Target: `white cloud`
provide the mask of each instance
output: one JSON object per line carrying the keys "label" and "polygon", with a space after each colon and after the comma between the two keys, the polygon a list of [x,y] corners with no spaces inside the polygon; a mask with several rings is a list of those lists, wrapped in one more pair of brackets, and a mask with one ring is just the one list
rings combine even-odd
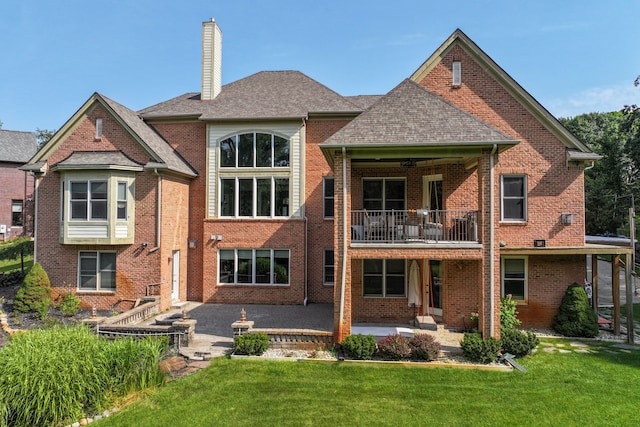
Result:
{"label": "white cloud", "polygon": [[608,112],[621,110],[625,105],[634,104],[640,104],[640,88],[633,86],[632,82],[627,82],[609,87],[599,87],[587,89],[564,98],[555,98],[548,101],[545,105],[549,110],[553,114],[557,117],[573,117],[582,114],[594,112]]}

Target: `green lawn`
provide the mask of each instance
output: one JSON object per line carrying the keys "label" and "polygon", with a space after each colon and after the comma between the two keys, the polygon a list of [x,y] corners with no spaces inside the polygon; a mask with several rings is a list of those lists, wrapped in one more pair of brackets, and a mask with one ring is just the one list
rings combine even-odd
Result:
{"label": "green lawn", "polygon": [[[0,260],[0,273],[4,273],[9,272],[16,270],[20,270],[22,268],[22,264],[20,259],[15,260]],[[26,272],[33,264],[33,256],[31,255],[29,256],[25,256],[24,261],[24,267]]]}
{"label": "green lawn", "polygon": [[545,426],[602,425],[636,425],[638,418],[637,403],[640,399],[640,351],[592,354],[572,353],[550,353],[539,351],[535,356],[520,360],[529,373],[379,365],[370,364],[245,360],[220,358],[213,361],[210,367],[186,378],[175,381],[97,424],[101,426],[345,426],[418,426],[541,425]]}

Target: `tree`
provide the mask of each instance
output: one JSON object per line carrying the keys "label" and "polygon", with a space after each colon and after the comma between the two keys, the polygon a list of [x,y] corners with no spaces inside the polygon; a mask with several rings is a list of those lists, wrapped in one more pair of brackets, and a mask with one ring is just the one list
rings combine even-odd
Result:
{"label": "tree", "polygon": [[640,163],[635,161],[629,154],[626,148],[628,136],[623,129],[625,118],[623,112],[611,112],[609,113],[593,113],[585,114],[568,119],[560,119],[564,126],[593,151],[603,156],[593,167],[585,172],[586,226],[586,234],[602,234],[608,232],[615,232],[627,222],[626,211],[630,200],[620,200],[619,196],[628,195],[632,190],[634,176],[636,168]]}
{"label": "tree", "polygon": [[57,130],[51,130],[41,129],[37,128],[36,133],[38,148],[42,147],[45,144],[55,135],[56,131]]}

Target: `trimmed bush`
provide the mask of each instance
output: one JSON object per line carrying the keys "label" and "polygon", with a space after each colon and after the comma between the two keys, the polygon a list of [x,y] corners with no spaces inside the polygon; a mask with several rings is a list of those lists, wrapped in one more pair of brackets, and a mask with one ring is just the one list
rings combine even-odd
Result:
{"label": "trimmed bush", "polygon": [[416,360],[431,361],[435,360],[440,355],[441,345],[432,335],[426,334],[418,334],[409,340],[409,345],[411,352],[411,358]]}
{"label": "trimmed bush", "polygon": [[376,341],[373,335],[354,334],[346,337],[341,344],[343,351],[351,358],[359,360],[370,360],[376,352]]}
{"label": "trimmed bush", "polygon": [[234,339],[234,353],[241,355],[262,355],[268,348],[270,339],[268,335],[264,333],[250,333],[246,334],[240,335]]}
{"label": "trimmed bush", "polygon": [[495,362],[501,347],[501,342],[492,336],[484,340],[479,333],[465,333],[463,339],[460,343],[461,348],[465,357],[472,362],[487,363]]}
{"label": "trimmed bush", "polygon": [[508,329],[501,332],[502,353],[509,353],[519,357],[525,356],[531,353],[538,345],[540,341],[534,332],[528,331],[521,331],[517,329]]}
{"label": "trimmed bush", "polygon": [[399,334],[394,334],[382,338],[377,342],[378,350],[378,355],[385,360],[401,360],[410,358],[411,354],[411,349],[409,345],[409,339]]}
{"label": "trimmed bush", "polygon": [[45,317],[51,302],[51,288],[49,279],[47,274],[39,263],[35,263],[25,277],[22,285],[19,289],[14,300],[14,309],[21,313],[32,312],[38,312],[42,320]]}
{"label": "trimmed bush", "polygon": [[76,315],[79,311],[81,301],[74,293],[70,292],[65,292],[61,294],[61,301],[57,304],[59,309],[63,316],[70,317]]}
{"label": "trimmed bush", "polygon": [[554,318],[553,325],[553,329],[564,336],[573,337],[594,337],[598,335],[599,331],[596,312],[590,307],[586,292],[582,286],[574,282],[568,287],[562,300],[558,312]]}

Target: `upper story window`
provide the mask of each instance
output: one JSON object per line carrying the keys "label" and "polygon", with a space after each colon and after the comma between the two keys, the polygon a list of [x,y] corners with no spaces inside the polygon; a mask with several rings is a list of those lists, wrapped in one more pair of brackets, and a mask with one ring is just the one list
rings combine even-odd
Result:
{"label": "upper story window", "polygon": [[12,221],[11,225],[14,227],[19,227],[23,226],[23,200],[12,200],[11,207],[12,217]]}
{"label": "upper story window", "polygon": [[97,118],[95,123],[96,129],[96,133],[95,138],[98,139],[102,138],[103,134],[103,125],[102,120],[101,118]]}
{"label": "upper story window", "polygon": [[290,166],[290,142],[286,139],[273,134],[259,133],[256,132],[240,134],[227,138],[220,142],[220,168],[282,168]]}
{"label": "upper story window", "polygon": [[461,85],[461,62],[459,61],[454,61],[452,64],[452,86],[457,87]]}
{"label": "upper story window", "polygon": [[363,179],[363,208],[367,210],[405,210],[405,179],[401,178],[380,178],[376,179],[368,178]]}
{"label": "upper story window", "polygon": [[289,178],[267,177],[230,177],[220,179],[221,205],[221,216],[236,217],[284,217],[289,216]]}
{"label": "upper story window", "polygon": [[523,222],[527,220],[527,181],[525,175],[501,175],[501,221]]}
{"label": "upper story window", "polygon": [[107,181],[100,180],[92,181],[70,181],[70,214],[71,220],[107,220],[108,191],[107,186]]}
{"label": "upper story window", "polygon": [[334,177],[325,177],[323,180],[323,208],[324,212],[323,214],[324,218],[334,218]]}

